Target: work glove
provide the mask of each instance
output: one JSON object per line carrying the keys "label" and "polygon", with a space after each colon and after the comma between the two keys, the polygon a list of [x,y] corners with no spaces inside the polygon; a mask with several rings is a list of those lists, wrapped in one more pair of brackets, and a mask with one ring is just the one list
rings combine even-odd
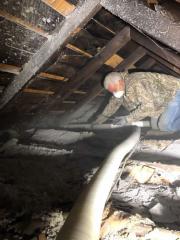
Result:
{"label": "work glove", "polygon": [[122,126],[126,126],[127,124],[126,116],[118,116],[120,117],[115,117],[113,121],[113,124],[116,125]]}

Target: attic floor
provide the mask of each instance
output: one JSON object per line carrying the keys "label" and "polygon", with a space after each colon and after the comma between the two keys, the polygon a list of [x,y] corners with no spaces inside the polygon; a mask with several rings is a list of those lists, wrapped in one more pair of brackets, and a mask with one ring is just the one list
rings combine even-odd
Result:
{"label": "attic floor", "polygon": [[[1,189],[0,202],[0,239],[34,239],[53,240],[55,237],[74,202],[78,196],[84,184],[88,182],[96,171],[101,162],[116,143],[122,140],[119,133],[99,132],[95,136],[91,133],[79,133],[48,130],[49,140],[44,131],[35,132],[33,142],[25,143],[16,139],[11,139],[1,146],[0,151],[1,156],[0,165],[0,185]],[[180,156],[179,148],[180,140],[167,140],[162,141],[154,140],[144,140],[139,147],[137,152],[124,170],[124,174],[120,183],[115,184],[111,199],[113,206],[126,212],[135,213],[139,213],[150,218],[158,224],[175,229],[179,231],[180,215],[180,208],[178,203],[180,199],[179,183],[180,181],[180,164],[179,160]],[[104,239],[125,239],[124,238],[106,238]],[[51,136],[54,136],[54,141],[52,145]],[[156,216],[156,211],[160,211],[159,216]],[[164,205],[164,211],[159,210]],[[71,142],[69,142],[69,136],[71,136]],[[159,163],[158,167],[153,165]],[[127,199],[133,198],[127,202]],[[168,220],[164,222],[164,219],[170,219]]]}

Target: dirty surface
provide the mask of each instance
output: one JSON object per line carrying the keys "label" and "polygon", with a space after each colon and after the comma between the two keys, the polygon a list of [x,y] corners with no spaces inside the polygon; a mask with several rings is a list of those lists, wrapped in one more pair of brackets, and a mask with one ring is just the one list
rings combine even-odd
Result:
{"label": "dirty surface", "polygon": [[[54,240],[56,235],[67,216],[73,204],[82,190],[83,186],[88,182],[97,170],[101,162],[108,153],[116,144],[122,140],[122,133],[112,132],[97,133],[95,137],[90,132],[87,139],[87,133],[84,133],[85,138],[82,140],[77,133],[73,134],[74,141],[69,142],[68,137],[72,132],[58,134],[55,130],[49,130],[49,144],[44,130],[34,133],[34,140],[28,144],[16,139],[9,139],[0,149],[0,186],[1,190],[0,201],[0,239],[37,239],[44,237],[43,239]],[[130,161],[124,171],[121,182],[118,180],[114,188],[111,198],[113,206],[126,212],[133,214],[137,213],[143,216],[147,216],[156,223],[179,231],[180,215],[180,208],[179,204],[180,198],[179,184],[180,180],[180,173],[179,168],[162,164],[154,165],[157,159],[153,158],[150,163],[134,161]],[[163,150],[168,152],[180,143],[178,140],[174,142],[170,141],[152,142],[144,140],[140,149],[155,149],[156,153],[162,153]],[[53,145],[51,142],[54,133],[54,140]],[[46,141],[42,141],[43,136]],[[112,237],[104,239],[114,239]]]}

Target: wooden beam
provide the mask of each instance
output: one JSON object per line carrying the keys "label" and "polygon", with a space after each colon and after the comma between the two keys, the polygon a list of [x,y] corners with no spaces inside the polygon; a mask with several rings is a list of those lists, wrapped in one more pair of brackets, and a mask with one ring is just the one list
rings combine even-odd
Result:
{"label": "wooden beam", "polygon": [[75,46],[71,44],[67,44],[66,47],[71,50],[81,54],[82,55],[86,56],[86,57],[91,58],[94,56],[92,55],[86,51],[83,50],[78,48],[78,47]]}
{"label": "wooden beam", "polygon": [[[27,93],[34,94],[49,95],[54,95],[54,92],[52,91],[38,89],[30,88],[26,88],[22,90],[24,91],[22,92]],[[5,87],[5,86],[0,85],[0,93],[2,93],[4,91]]]}
{"label": "wooden beam", "polygon": [[21,68],[16,66],[7,64],[2,64],[1,62],[0,67],[0,71],[3,72],[11,73],[16,75],[20,75],[19,74],[21,70]]}
{"label": "wooden beam", "polygon": [[20,25],[27,29],[36,33],[46,38],[50,37],[49,36],[49,34],[40,28],[35,26],[20,18],[12,15],[4,11],[0,10],[0,16],[6,19],[7,20],[12,22],[18,25]]}
{"label": "wooden beam", "polygon": [[39,74],[38,77],[47,78],[48,80],[61,81],[67,81],[68,79],[62,76],[57,75],[44,72],[43,72]]}
{"label": "wooden beam", "polygon": [[[19,75],[21,70],[21,68],[13,65],[5,64],[0,64],[0,72],[6,72],[11,73],[17,75]],[[52,74],[44,72],[40,72],[42,73],[38,74],[38,77],[45,78],[49,80],[60,81],[67,81],[68,79],[62,76],[56,75],[57,74]]]}
{"label": "wooden beam", "polygon": [[[81,102],[76,105],[71,111],[65,113],[61,118],[61,124],[67,123],[65,124],[67,124],[72,120],[76,118],[76,116],[80,113],[78,112],[83,110],[82,109],[86,107],[86,105],[100,95],[103,89],[102,85],[99,83],[97,83],[84,98]],[[137,61],[142,57],[143,57],[145,53],[141,46],[139,47],[127,58],[118,66],[118,69],[121,71],[127,70],[129,66],[132,66]],[[144,70],[146,70],[145,66],[144,65]],[[135,60],[136,58],[136,61]]]}
{"label": "wooden beam", "polygon": [[180,68],[180,56],[164,48],[157,43],[153,40],[150,38],[145,36],[137,31],[133,29],[131,29],[131,36],[132,40],[133,40],[147,49],[153,53],[157,55],[163,59],[179,68]]}
{"label": "wooden beam", "polygon": [[71,36],[76,30],[77,28],[82,27],[88,22],[101,7],[100,0],[86,0],[81,6],[74,10],[70,16],[64,20],[64,22],[59,24],[55,32],[42,46],[30,59],[24,66],[22,71],[17,75],[12,83],[7,87],[2,96],[0,100],[0,109],[3,109],[18,93],[21,89],[25,87],[30,80],[41,71],[50,58],[52,59],[55,55],[64,45],[68,41]]}
{"label": "wooden beam", "polygon": [[60,98],[57,96],[53,98],[51,103],[48,106],[48,108],[53,106],[58,98],[59,103],[65,100],[66,99],[76,90],[83,84],[91,77],[92,77],[95,72],[102,67],[103,64],[113,55],[129,41],[130,41],[130,35],[129,28],[130,27],[126,26],[110,41],[107,44],[102,50],[102,51],[95,56],[95,57],[90,60],[91,61],[81,69],[74,78],[72,83],[70,82],[63,90],[64,95]]}
{"label": "wooden beam", "polygon": [[35,94],[50,95],[54,95],[54,92],[53,91],[43,90],[30,88],[26,88],[22,90],[24,91],[22,92],[26,93]]}
{"label": "wooden beam", "polygon": [[102,6],[112,13],[130,24],[139,30],[163,43],[179,52],[180,52],[180,42],[178,37],[176,36],[180,36],[180,23],[173,24],[175,23],[170,19],[157,12],[152,10],[146,6],[145,5],[143,1],[131,0],[122,1],[116,0],[102,0],[101,2]]}
{"label": "wooden beam", "polygon": [[150,58],[149,58],[143,62],[140,67],[140,69],[147,70],[149,70],[156,62],[154,59]]}
{"label": "wooden beam", "polygon": [[[116,54],[115,54],[107,60],[104,64],[110,66],[110,67],[114,68],[123,61],[123,58],[120,56]],[[86,57],[91,58],[94,56],[92,55],[86,51],[83,50],[71,44],[67,44],[66,46],[67,48],[72,50],[73,51],[77,52],[77,53],[81,54]]]}
{"label": "wooden beam", "polygon": [[101,27],[105,29],[105,30],[109,32],[113,35],[116,35],[116,32],[111,29],[103,24],[97,20],[93,18],[92,20]]}
{"label": "wooden beam", "polygon": [[61,14],[61,15],[66,16],[70,14],[70,13],[74,11],[75,7],[74,5],[65,0],[43,0],[44,4],[45,3]]}
{"label": "wooden beam", "polygon": [[143,47],[139,46],[134,52],[121,63],[115,68],[115,71],[125,71],[129,69],[129,67],[133,65],[134,64],[144,56],[145,56],[146,52],[146,51]]}

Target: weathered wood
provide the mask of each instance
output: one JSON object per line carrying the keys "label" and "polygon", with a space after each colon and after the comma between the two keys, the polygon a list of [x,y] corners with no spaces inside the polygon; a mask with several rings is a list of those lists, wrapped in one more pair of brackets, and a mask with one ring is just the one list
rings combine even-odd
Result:
{"label": "weathered wood", "polygon": [[32,24],[27,22],[20,18],[12,15],[4,11],[0,10],[0,16],[10,21],[22,26],[31,31],[35,32],[44,37],[48,38],[49,34],[42,29]]}
{"label": "weathered wood", "polygon": [[74,12],[75,7],[74,5],[65,0],[43,0],[43,2],[47,4],[55,10],[64,16],[65,16],[69,15],[73,10]]}
{"label": "weathered wood", "polygon": [[173,24],[175,23],[171,20],[152,10],[144,5],[143,1],[131,0],[124,1],[114,0],[102,0],[101,3],[104,7],[115,15],[119,17],[133,26],[147,34],[169,46],[180,52],[180,42],[177,36],[180,36],[180,25],[179,23]]}
{"label": "weathered wood", "polygon": [[[21,68],[13,65],[5,64],[0,64],[0,72],[6,72],[11,73],[17,75],[19,75],[21,70]],[[61,81],[67,81],[67,77],[66,79],[65,77],[54,74],[52,74],[45,72],[41,72],[38,76],[42,78],[45,78],[50,80]]]}
{"label": "weathered wood", "polygon": [[150,38],[148,37],[143,36],[142,34],[135,30],[131,28],[131,36],[132,40],[133,40],[144,47],[145,48],[162,58],[172,64],[179,68],[180,68],[180,56],[177,54],[172,53],[172,51],[166,49],[161,46]]}
{"label": "weathered wood", "polygon": [[25,93],[36,94],[48,95],[52,95],[55,93],[53,91],[43,90],[30,88],[27,88],[23,89],[24,94]]}
{"label": "weathered wood", "polygon": [[0,71],[3,72],[11,73],[17,75],[19,75],[21,68],[16,66],[7,64],[2,64],[1,62],[0,67]]}
{"label": "weathered wood", "polygon": [[123,46],[130,40],[129,33],[129,27],[126,27],[121,31],[109,42],[108,43],[102,51],[98,54],[83,68],[77,74],[75,78],[73,79],[73,83],[67,84],[67,85],[63,90],[64,95],[59,99],[59,96],[56,97],[51,100],[53,101],[49,104],[48,108],[53,106],[56,101],[58,97],[58,101],[59,103],[66,99],[76,90],[90,78],[105,62]]}
{"label": "weathered wood", "polygon": [[[113,68],[114,68],[123,60],[122,57],[116,54],[115,54],[107,60],[104,64],[105,64]],[[88,53],[88,52],[81,49],[71,44],[67,44],[66,46],[68,49],[72,49],[71,50],[81,54],[85,56],[85,57],[92,58],[93,56],[92,54]]]}
{"label": "weathered wood", "polygon": [[97,11],[101,8],[100,1],[94,0],[86,0],[79,8],[75,9],[71,15],[66,19],[65,19],[63,23],[59,25],[56,31],[45,43],[36,54],[34,54],[28,62],[24,66],[21,72],[8,87],[5,91],[3,95],[0,100],[0,109],[4,108],[16,95],[45,65],[49,59],[53,57],[64,45],[71,36],[76,29],[83,26]]}
{"label": "weathered wood", "polygon": [[146,52],[146,51],[143,47],[139,46],[133,53],[120,64],[115,68],[115,71],[125,71],[131,66],[144,56],[145,56]]}

